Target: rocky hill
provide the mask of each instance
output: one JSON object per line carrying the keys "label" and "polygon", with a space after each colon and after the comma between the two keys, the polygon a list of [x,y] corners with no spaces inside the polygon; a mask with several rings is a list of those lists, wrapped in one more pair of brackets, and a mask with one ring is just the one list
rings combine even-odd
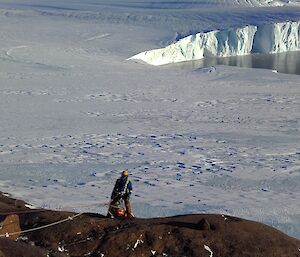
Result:
{"label": "rocky hill", "polygon": [[[86,213],[80,214],[47,210],[36,210],[28,208],[26,203],[0,194],[0,217],[1,221],[0,234],[0,257],[17,257],[68,256],[77,257],[81,256],[102,257],[118,257],[122,256],[139,257],[161,256],[178,257],[248,257],[300,257],[300,240],[290,237],[271,227],[255,222],[228,216],[212,214],[187,215],[173,217],[149,219],[140,219],[136,218],[123,220],[111,219],[98,214]],[[30,230],[22,234],[21,231]]]}

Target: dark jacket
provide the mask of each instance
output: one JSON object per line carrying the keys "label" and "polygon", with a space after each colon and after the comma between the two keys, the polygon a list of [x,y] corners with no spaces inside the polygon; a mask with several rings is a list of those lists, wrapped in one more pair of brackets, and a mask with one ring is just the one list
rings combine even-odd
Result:
{"label": "dark jacket", "polygon": [[131,181],[129,180],[128,176],[121,176],[116,182],[113,190],[111,198],[115,198],[116,196],[121,194],[122,195],[125,197],[129,197],[132,191],[133,190]]}

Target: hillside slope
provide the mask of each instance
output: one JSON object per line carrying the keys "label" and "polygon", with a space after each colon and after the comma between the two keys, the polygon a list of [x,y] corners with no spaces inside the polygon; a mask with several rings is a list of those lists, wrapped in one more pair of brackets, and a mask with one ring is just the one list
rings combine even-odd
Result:
{"label": "hillside slope", "polygon": [[[19,213],[21,230],[43,226],[74,216],[74,218],[62,223],[28,233],[21,236],[17,243],[7,239],[0,239],[0,257],[6,257],[49,256],[111,256],[129,256],[133,257],[150,256],[195,256],[204,257],[211,256],[234,257],[246,256],[299,257],[300,241],[290,237],[271,227],[255,222],[228,216],[211,214],[212,215],[187,215],[165,218],[120,220],[110,219],[98,214],[85,213],[75,217],[73,213],[41,210],[37,212],[27,208],[24,202],[0,195],[0,213],[9,212]],[[6,228],[2,226],[2,233]],[[4,220],[4,214],[0,218]]]}

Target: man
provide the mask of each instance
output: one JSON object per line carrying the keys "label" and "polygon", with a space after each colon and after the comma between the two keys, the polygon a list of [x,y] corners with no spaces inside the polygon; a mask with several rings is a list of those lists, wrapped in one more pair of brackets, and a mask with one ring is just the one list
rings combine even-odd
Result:
{"label": "man", "polygon": [[126,213],[125,216],[128,217],[133,217],[131,205],[130,201],[130,197],[132,190],[132,184],[128,176],[128,170],[124,170],[122,173],[120,178],[116,180],[111,197],[111,201],[108,216],[116,216],[118,215],[114,215],[118,209],[119,211],[120,201],[124,200],[125,205],[126,209]]}

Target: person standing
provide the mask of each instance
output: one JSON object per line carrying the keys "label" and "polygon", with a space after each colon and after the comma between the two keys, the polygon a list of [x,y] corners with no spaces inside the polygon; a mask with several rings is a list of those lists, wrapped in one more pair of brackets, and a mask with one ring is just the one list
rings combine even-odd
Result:
{"label": "person standing", "polygon": [[133,190],[131,180],[130,182],[128,174],[129,176],[128,170],[123,170],[125,171],[122,171],[121,177],[116,180],[111,196],[111,200],[110,205],[108,216],[114,216],[115,210],[119,208],[121,201],[124,201],[125,206],[126,210],[126,217],[134,217],[131,206],[130,197],[132,190]]}

